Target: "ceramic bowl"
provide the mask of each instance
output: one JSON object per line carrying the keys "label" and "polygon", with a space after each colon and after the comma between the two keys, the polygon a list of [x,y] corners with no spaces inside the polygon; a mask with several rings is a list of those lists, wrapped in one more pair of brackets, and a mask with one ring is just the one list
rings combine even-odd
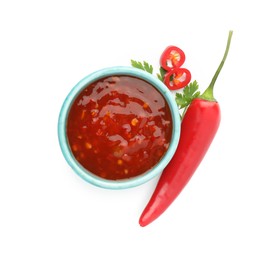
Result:
{"label": "ceramic bowl", "polygon": [[[74,86],[65,99],[60,111],[58,122],[58,134],[59,142],[63,155],[67,162],[74,171],[77,174],[86,181],[99,187],[110,189],[124,189],[134,187],[145,183],[160,174],[171,159],[175,152],[179,141],[180,133],[180,118],[178,108],[172,94],[164,84],[157,78],[151,74],[142,70],[130,67],[111,67],[109,68],[105,68],[92,73],[81,80]],[[85,169],[75,158],[71,151],[67,137],[66,129],[68,113],[70,110],[72,104],[80,92],[91,83],[103,78],[110,76],[115,76],[117,75],[126,75],[136,77],[148,82],[158,90],[164,97],[169,106],[171,112],[173,129],[170,144],[168,149],[160,161],[153,167],[146,172],[138,176],[126,179],[116,180],[109,180],[99,177]]]}

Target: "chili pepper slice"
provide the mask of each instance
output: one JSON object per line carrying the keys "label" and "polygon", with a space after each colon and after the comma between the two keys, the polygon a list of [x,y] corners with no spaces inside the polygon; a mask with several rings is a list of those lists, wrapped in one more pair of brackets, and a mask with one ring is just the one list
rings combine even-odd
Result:
{"label": "chili pepper slice", "polygon": [[233,32],[230,30],[225,52],[222,60],[209,86],[200,97],[194,99],[187,110],[181,124],[181,134],[179,143],[176,151],[172,159],[164,170],[159,180],[155,190],[147,205],[142,213],[139,223],[142,227],[147,225],[159,217],[171,204],[181,192],[191,178],[207,152],[215,136],[220,123],[220,108],[218,103],[213,96],[213,91],[214,85],[227,57]]}
{"label": "chili pepper slice", "polygon": [[170,71],[171,69],[180,67],[184,64],[185,60],[185,53],[179,48],[175,46],[168,46],[161,55],[160,62],[161,67],[165,69],[166,71]]}
{"label": "chili pepper slice", "polygon": [[175,68],[165,74],[164,81],[165,85],[171,90],[175,90],[183,88],[186,86],[187,86],[191,79],[191,75],[190,71],[184,68]]}

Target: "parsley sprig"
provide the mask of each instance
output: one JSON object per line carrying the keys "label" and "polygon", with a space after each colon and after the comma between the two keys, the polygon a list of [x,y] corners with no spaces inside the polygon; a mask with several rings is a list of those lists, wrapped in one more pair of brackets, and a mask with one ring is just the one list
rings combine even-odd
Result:
{"label": "parsley sprig", "polygon": [[182,93],[176,93],[175,98],[175,100],[179,109],[184,109],[182,116],[183,117],[186,111],[186,110],[192,101],[192,100],[196,98],[200,95],[200,91],[198,91],[199,86],[196,80],[194,80],[194,81],[190,83],[184,88]]}
{"label": "parsley sprig", "polygon": [[164,77],[167,71],[161,67],[160,67],[159,71],[160,69],[160,73],[157,73],[157,77],[163,82],[164,81]]}
{"label": "parsley sprig", "polygon": [[131,65],[136,68],[143,70],[150,73],[151,75],[153,72],[153,66],[148,63],[145,61],[141,62],[133,60],[131,60]]}

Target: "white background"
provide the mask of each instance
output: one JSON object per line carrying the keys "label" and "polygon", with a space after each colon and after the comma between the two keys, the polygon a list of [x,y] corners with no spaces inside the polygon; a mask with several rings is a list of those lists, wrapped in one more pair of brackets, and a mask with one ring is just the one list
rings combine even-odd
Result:
{"label": "white background", "polygon": [[[122,0],[76,1],[26,1],[2,1],[0,5],[0,116],[1,120],[0,135],[0,259],[48,259],[113,259],[117,260],[142,259],[219,259],[277,259],[277,178],[276,99],[277,23],[275,1],[222,1],[216,0],[126,1]],[[202,92],[209,83],[223,55],[229,29],[235,30],[228,58],[215,86],[215,96],[220,103],[222,112],[222,121],[217,135],[206,157],[189,183],[178,198],[160,218],[145,228],[138,226],[139,217],[154,189],[157,179],[134,189],[118,191],[105,190],[90,185],[77,176],[66,163],[59,148],[57,136],[57,123],[59,111],[63,101],[70,90],[81,78],[94,71],[108,66],[129,65],[130,59],[145,60],[157,67],[161,52],[169,45],[177,45],[186,52],[187,58],[185,65],[199,83]]]}

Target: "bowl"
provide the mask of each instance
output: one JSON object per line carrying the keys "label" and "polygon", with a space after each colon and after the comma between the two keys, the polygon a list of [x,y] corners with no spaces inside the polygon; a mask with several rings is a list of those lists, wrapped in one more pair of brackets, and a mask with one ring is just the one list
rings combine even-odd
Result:
{"label": "bowl", "polygon": [[[66,161],[76,174],[89,183],[102,188],[111,189],[124,189],[134,187],[145,183],[160,174],[169,162],[174,154],[178,145],[180,134],[180,118],[178,108],[172,94],[164,84],[157,78],[151,74],[142,70],[136,68],[130,67],[117,66],[102,69],[94,72],[82,79],[74,86],[65,99],[61,108],[58,121],[58,137],[61,150]],[[70,145],[67,133],[67,128],[69,113],[74,102],[78,95],[91,84],[107,77],[116,77],[119,76],[128,76],[143,80],[153,86],[164,98],[169,108],[170,112],[172,125],[171,138],[167,149],[160,160],[151,168],[140,174],[134,177],[120,179],[116,180],[108,179],[99,176],[88,170],[80,164],[73,153],[72,148]]]}

